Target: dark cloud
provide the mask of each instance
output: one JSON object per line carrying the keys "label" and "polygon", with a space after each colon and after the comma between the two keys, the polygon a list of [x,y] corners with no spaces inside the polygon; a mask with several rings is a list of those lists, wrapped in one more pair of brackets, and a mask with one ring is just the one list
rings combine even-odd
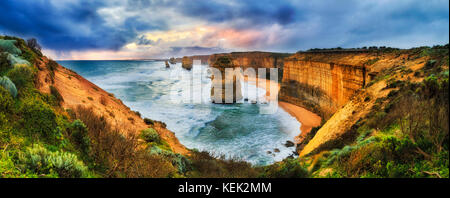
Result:
{"label": "dark cloud", "polygon": [[[119,49],[126,44],[134,41],[142,45],[155,45],[154,41],[146,40],[140,33],[152,30],[167,30],[173,28],[169,21],[176,20],[177,13],[182,18],[196,19],[202,21],[202,25],[219,26],[223,29],[230,28],[237,30],[250,30],[263,33],[262,36],[248,43],[257,47],[251,48],[259,50],[294,51],[302,49],[320,47],[356,47],[365,45],[378,44],[396,47],[410,47],[423,44],[430,45],[447,43],[449,35],[449,0],[431,0],[427,1],[415,0],[384,1],[336,0],[306,0],[302,1],[292,0],[281,1],[265,0],[239,0],[234,1],[220,0],[171,1],[165,0],[128,0],[119,4],[108,1],[91,1],[87,0],[73,1],[59,1],[41,0],[37,1],[23,0],[1,0],[0,5],[0,32],[28,37],[37,37],[44,47],[57,50],[114,49]],[[121,7],[125,10],[137,13],[137,15],[123,18],[123,23],[114,26],[108,25],[109,19],[99,14],[100,8]],[[184,51],[189,50],[202,52],[197,48],[181,48],[173,47],[173,51]],[[173,14],[165,16],[168,12]]]}
{"label": "dark cloud", "polygon": [[0,31],[8,34],[12,34],[25,37],[36,37],[44,47],[56,50],[74,50],[97,49],[111,49],[116,50],[120,48],[128,42],[135,39],[140,31],[155,29],[164,29],[164,22],[154,25],[135,18],[126,18],[122,26],[116,27],[106,25],[106,19],[98,14],[98,10],[106,6],[107,1],[94,1],[82,0],[75,2],[65,2],[61,1],[55,4],[48,0],[35,1],[23,0],[2,0],[0,3]]}
{"label": "dark cloud", "polygon": [[196,1],[179,1],[175,4],[178,11],[187,16],[193,17],[212,22],[225,22],[241,20],[234,25],[241,26],[254,26],[272,24],[277,23],[283,25],[289,24],[295,22],[298,13],[295,6],[288,1],[259,0],[259,1],[246,0],[236,1],[232,3],[229,1],[207,0],[198,0]]}
{"label": "dark cloud", "polygon": [[161,41],[161,39],[160,39],[156,41],[150,40],[145,37],[145,36],[141,36],[136,40],[136,44],[141,45],[156,45],[160,43]]}

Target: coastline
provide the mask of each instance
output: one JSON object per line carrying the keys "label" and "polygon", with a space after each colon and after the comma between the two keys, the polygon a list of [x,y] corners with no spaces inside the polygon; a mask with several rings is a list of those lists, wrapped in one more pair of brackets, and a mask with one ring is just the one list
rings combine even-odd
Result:
{"label": "coastline", "polygon": [[[278,105],[284,110],[297,119],[301,123],[299,135],[295,137],[295,143],[297,144],[301,142],[312,129],[314,127],[320,126],[322,118],[316,114],[302,107],[286,102],[278,101]],[[266,99],[270,101],[278,99],[278,93],[280,89],[280,83],[271,81],[265,79],[257,78],[252,78],[244,77],[244,81],[254,84],[258,87],[266,90]],[[270,90],[270,83],[276,83],[276,94],[271,95]],[[265,81],[265,83],[258,82],[259,81]]]}

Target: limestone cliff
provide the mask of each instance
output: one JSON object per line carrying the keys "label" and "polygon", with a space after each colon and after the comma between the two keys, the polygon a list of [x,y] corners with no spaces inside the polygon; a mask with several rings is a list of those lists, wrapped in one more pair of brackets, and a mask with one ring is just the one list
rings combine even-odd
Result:
{"label": "limestone cliff", "polygon": [[187,57],[193,61],[200,61],[200,64],[203,65],[208,65],[209,63],[209,61],[210,55],[198,55],[194,56],[188,56],[190,57]]}
{"label": "limestone cliff", "polygon": [[402,68],[406,72],[397,78],[410,79],[414,79],[413,71],[420,69],[426,62],[426,58],[412,58],[410,53],[407,50],[383,53],[382,51],[353,52],[299,53],[291,57],[285,61],[285,70],[282,85],[280,98],[285,101],[305,107],[320,114],[328,121],[318,130],[316,134],[300,152],[300,156],[316,153],[345,145],[345,141],[351,136],[351,129],[358,121],[366,116],[371,110],[377,100],[386,96],[392,90],[387,88],[386,81],[383,79],[374,83],[373,79],[378,73],[396,68]]}
{"label": "limestone cliff", "polygon": [[234,52],[232,53],[214,54],[210,56],[208,60],[209,64],[214,63],[219,57],[226,56],[230,57],[233,61],[233,65],[240,67],[244,70],[248,68],[254,68],[257,73],[259,68],[266,68],[266,76],[269,76],[270,72],[269,68],[278,68],[279,76],[279,81],[282,78],[284,62],[284,58],[288,57],[290,54],[283,53],[261,52]]}
{"label": "limestone cliff", "polygon": [[[217,59],[211,66],[217,69],[216,71],[213,71],[212,82],[211,94],[211,98],[213,103],[235,103],[243,98],[241,90],[241,73],[235,73],[233,69],[236,67],[233,63],[232,59],[227,56],[222,56]],[[232,69],[227,72],[226,69]]]}
{"label": "limestone cliff", "polygon": [[296,104],[300,106],[304,106],[325,118],[328,118],[350,99],[356,91],[364,87],[370,77],[367,72],[368,68],[361,62],[357,62],[345,61],[337,59],[330,59],[334,54],[327,54],[299,53],[284,60],[284,70],[280,95],[281,100]]}

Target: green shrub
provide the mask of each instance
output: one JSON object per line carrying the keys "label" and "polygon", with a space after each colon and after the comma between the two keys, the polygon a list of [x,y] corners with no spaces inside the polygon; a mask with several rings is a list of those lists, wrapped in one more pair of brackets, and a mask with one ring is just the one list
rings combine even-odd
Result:
{"label": "green shrub", "polygon": [[17,97],[17,89],[15,85],[8,77],[4,76],[5,77],[0,77],[0,87],[2,87],[10,93],[13,98]]}
{"label": "green shrub", "polygon": [[309,177],[309,173],[307,169],[301,166],[300,162],[296,159],[289,159],[289,158],[282,161],[266,167],[265,166],[263,174],[261,174],[261,177],[270,178],[305,178]]}
{"label": "green shrub", "polygon": [[4,154],[0,154],[0,178],[17,178],[21,176],[22,174],[18,168],[9,156],[3,157],[5,156]]}
{"label": "green shrub", "polygon": [[[34,63],[36,59],[38,56],[33,50],[28,47],[26,42],[23,39],[15,37],[7,36],[3,36],[2,39],[5,40],[11,40],[14,45],[15,46],[10,46],[8,47],[13,47],[17,48],[13,50],[16,52],[12,53],[11,52],[11,50],[5,50],[16,56],[21,55],[21,57],[22,57],[30,63]],[[17,51],[18,48],[21,52],[22,53],[18,53],[18,49]],[[40,52],[39,55],[42,55]]]}
{"label": "green shrub", "polygon": [[88,130],[85,124],[80,120],[76,120],[69,126],[70,135],[72,139],[82,152],[83,154],[88,155],[90,150],[91,142],[91,141],[88,135]]}
{"label": "green shrub", "polygon": [[29,66],[31,65],[29,61],[25,60],[18,56],[15,56],[11,54],[8,54],[7,58],[11,66],[12,64],[12,66],[23,65]]}
{"label": "green shrub", "polygon": [[82,161],[78,160],[77,156],[71,153],[57,151],[53,153],[42,146],[35,144],[24,152],[19,154],[19,162],[27,169],[33,172],[38,174],[53,175],[56,173],[58,177],[69,178],[76,178],[83,177],[87,176],[87,168]]}
{"label": "green shrub", "polygon": [[24,65],[17,65],[7,73],[7,75],[14,83],[18,89],[24,88],[25,87],[29,85],[30,86],[32,86],[33,81],[34,77],[34,73],[31,68],[31,67]]}
{"label": "green shrub", "polygon": [[10,64],[8,59],[7,56],[8,58],[8,53],[6,53],[0,52],[0,74],[2,74],[12,68],[11,64]]}
{"label": "green shrub", "polygon": [[160,142],[160,137],[156,130],[152,128],[148,128],[150,129],[146,129],[142,131],[141,132],[140,136],[144,141],[149,142],[156,142],[156,143]]}
{"label": "green shrub", "polygon": [[25,130],[32,136],[41,135],[49,140],[53,140],[56,136],[58,132],[56,128],[57,128],[56,115],[50,106],[35,98],[32,98],[25,100],[19,110],[19,111],[23,118],[22,123]]}
{"label": "green shrub", "polygon": [[365,62],[367,63],[363,64],[369,66],[374,64],[379,61],[379,58],[374,58],[376,59],[371,59]]}
{"label": "green shrub", "polygon": [[17,41],[15,40],[6,40],[0,39],[0,49],[1,49],[6,52],[16,55],[20,55],[22,53],[20,49],[16,47]]}
{"label": "green shrub", "polygon": [[189,177],[200,178],[255,178],[260,174],[259,169],[255,168],[249,163],[236,158],[225,158],[225,156],[215,156],[208,152],[199,152],[193,149],[188,157],[191,163],[192,170],[185,174]]}
{"label": "green shrub", "polygon": [[431,60],[427,61],[427,63],[425,65],[425,69],[430,69],[434,67],[437,61],[435,60]]}
{"label": "green shrub", "polygon": [[3,112],[8,112],[12,110],[13,104],[14,104],[13,99],[8,91],[6,91],[1,85],[0,88],[0,111]]}
{"label": "green shrub", "polygon": [[173,153],[172,151],[164,150],[155,145],[151,147],[150,146],[149,153],[151,154],[160,156],[169,161],[172,165],[178,169],[179,173],[185,173],[189,170],[191,165],[189,160],[187,158],[180,154]]}

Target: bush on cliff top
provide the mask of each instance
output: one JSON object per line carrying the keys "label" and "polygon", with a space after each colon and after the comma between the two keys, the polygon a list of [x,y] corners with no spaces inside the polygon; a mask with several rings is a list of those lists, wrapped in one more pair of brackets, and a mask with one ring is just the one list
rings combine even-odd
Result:
{"label": "bush on cliff top", "polygon": [[10,93],[5,89],[1,86],[0,87],[0,112],[10,112],[14,103],[13,98],[12,98]]}
{"label": "bush on cliff top", "polygon": [[188,157],[191,163],[191,169],[186,174],[187,177],[200,178],[256,178],[260,173],[260,168],[254,168],[250,163],[240,160],[236,158],[225,158],[225,156],[215,156],[210,153],[205,151],[201,152],[193,150]]}
{"label": "bush on cliff top", "polygon": [[298,159],[290,159],[288,158],[280,162],[264,167],[264,170],[260,176],[260,177],[269,178],[305,178],[309,177],[309,173],[307,169],[306,168],[301,166],[301,164]]}
{"label": "bush on cliff top", "polygon": [[56,176],[66,178],[76,178],[85,177],[88,175],[87,168],[82,161],[78,160],[77,156],[73,154],[65,152],[52,152],[40,145],[35,144],[24,152],[19,155],[19,159],[20,165],[29,170],[39,175],[43,174],[51,177]]}
{"label": "bush on cliff top", "polygon": [[20,38],[8,36],[0,36],[0,40],[14,40],[14,46],[20,50],[22,51],[19,54],[11,53],[17,57],[22,57],[22,58],[30,63],[34,64],[37,58],[38,58],[42,55],[36,53],[31,49],[30,49],[25,41],[26,40],[24,40]]}
{"label": "bush on cliff top", "polygon": [[0,86],[4,88],[6,90],[11,94],[11,96],[15,98],[17,95],[17,89],[15,85],[8,77],[4,76],[5,77],[0,77]]}
{"label": "bush on cliff top", "polygon": [[24,130],[32,137],[42,137],[46,139],[51,142],[55,140],[58,135],[56,115],[52,108],[47,104],[38,99],[31,98],[24,100],[19,110],[19,112],[22,116],[23,119],[21,120]]}
{"label": "bush on cliff top", "polygon": [[81,150],[82,154],[86,156],[89,155],[91,145],[91,141],[88,135],[88,130],[85,124],[80,120],[74,120],[76,121],[72,122],[68,129],[70,136],[72,140],[79,149]]}
{"label": "bush on cliff top", "polygon": [[9,61],[8,58],[8,53],[5,53],[0,51],[0,75],[2,75],[7,71],[12,68],[12,66]]}
{"label": "bush on cliff top", "polygon": [[20,49],[16,47],[17,41],[18,40],[8,40],[0,39],[0,48],[4,51],[15,55],[19,55],[23,52]]}
{"label": "bush on cliff top", "polygon": [[16,86],[19,90],[24,88],[27,87],[34,87],[33,84],[33,80],[35,76],[35,73],[31,67],[24,65],[16,65],[15,67],[7,72],[7,75]]}
{"label": "bush on cliff top", "polygon": [[159,143],[160,141],[161,140],[159,135],[155,129],[151,128],[147,129],[146,129],[142,131],[141,132],[140,137],[145,141],[149,143],[152,142]]}

